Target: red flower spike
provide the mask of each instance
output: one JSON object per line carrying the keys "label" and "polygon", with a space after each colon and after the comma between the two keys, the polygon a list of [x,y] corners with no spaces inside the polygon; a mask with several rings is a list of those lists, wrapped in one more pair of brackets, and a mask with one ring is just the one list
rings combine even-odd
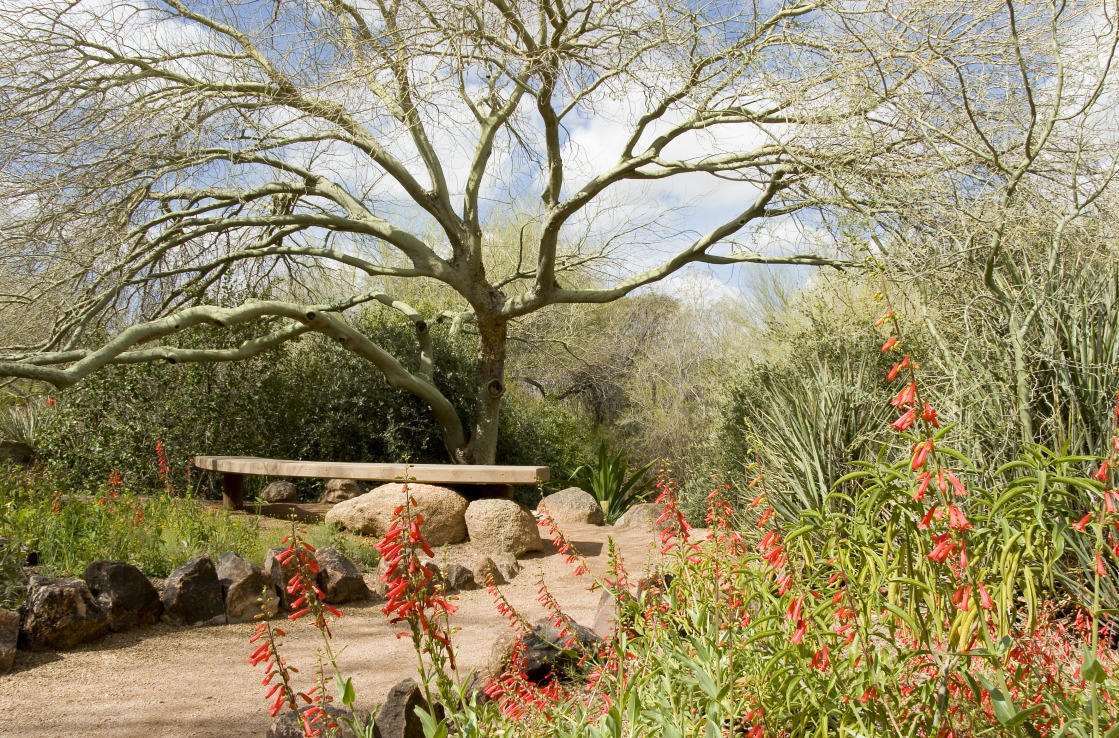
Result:
{"label": "red flower spike", "polygon": [[895,335],[890,337],[882,346],[880,350],[881,353],[885,353],[891,350],[897,345],[898,341],[898,336]]}

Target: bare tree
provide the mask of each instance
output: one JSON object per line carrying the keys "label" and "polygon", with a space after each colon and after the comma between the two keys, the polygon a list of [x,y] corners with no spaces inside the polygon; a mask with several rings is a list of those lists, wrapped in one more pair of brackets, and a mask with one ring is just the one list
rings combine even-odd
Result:
{"label": "bare tree", "polygon": [[[767,249],[759,235],[770,222],[822,217],[832,208],[866,204],[887,185],[952,169],[915,117],[942,98],[941,77],[983,74],[986,50],[975,34],[990,9],[969,3],[908,3],[936,47],[896,47],[904,35],[869,44],[863,29],[890,15],[891,7],[816,0],[699,3],[674,0],[468,0],[235,2],[166,0],[26,3],[0,9],[0,155],[6,212],[0,216],[0,322],[15,326],[32,314],[52,319],[20,330],[0,354],[0,374],[66,386],[111,363],[238,360],[316,330],[369,360],[394,386],[417,395],[432,408],[453,461],[493,462],[510,330],[517,320],[551,305],[611,302],[695,264],[846,265],[841,255]],[[430,324],[439,318],[478,334],[477,394],[471,428],[436,386]],[[414,372],[346,322],[345,310],[371,301],[399,311],[414,323],[420,360]],[[188,350],[174,346],[174,335],[200,325],[233,326],[264,321],[272,331],[232,349]],[[486,259],[487,238],[529,191],[540,197],[512,261]],[[458,295],[462,309],[425,316],[385,288],[401,279],[434,280]],[[293,288],[290,298],[224,305],[231,287],[248,292],[279,275]],[[323,273],[349,269],[365,279],[351,294],[314,296]],[[694,195],[718,185],[718,198],[695,203],[702,227],[673,218],[685,187]],[[946,49],[973,66],[937,67],[928,58]],[[590,286],[573,276],[591,267],[602,279]]]}

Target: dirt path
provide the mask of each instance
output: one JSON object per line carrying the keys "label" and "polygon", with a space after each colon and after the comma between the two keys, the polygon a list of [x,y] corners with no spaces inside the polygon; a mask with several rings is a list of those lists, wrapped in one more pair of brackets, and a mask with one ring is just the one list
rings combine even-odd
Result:
{"label": "dirt path", "polygon": [[[247,665],[249,624],[187,629],[163,625],[114,635],[82,649],[64,653],[18,653],[14,672],[0,679],[0,736],[31,738],[68,738],[93,735],[108,738],[262,738],[270,722],[260,683],[264,671]],[[340,660],[344,673],[353,677],[360,707],[371,709],[398,680],[415,675],[415,658],[407,639],[399,640],[377,605],[344,606],[345,616],[335,627],[335,645],[346,646]],[[534,620],[542,611],[535,601],[537,576],[541,571],[552,592],[578,622],[591,625],[600,595],[586,591],[586,577],[577,578],[548,542],[543,556],[522,560],[523,571],[502,591],[527,616]],[[508,631],[508,625],[495,614],[489,594],[480,590],[460,594],[453,625],[462,629],[455,638],[462,673],[486,663],[495,639]],[[613,537],[633,578],[641,573],[652,555],[652,533],[641,525],[626,529],[568,525],[564,532],[586,555],[594,573],[605,570],[607,536]],[[285,652],[288,662],[311,669],[318,634],[302,624],[289,629]]]}

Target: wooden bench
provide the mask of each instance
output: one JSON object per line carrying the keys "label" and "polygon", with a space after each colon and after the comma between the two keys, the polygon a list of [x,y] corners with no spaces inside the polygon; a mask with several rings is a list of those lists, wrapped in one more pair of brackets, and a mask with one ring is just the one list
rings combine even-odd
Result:
{"label": "wooden bench", "polygon": [[418,483],[453,485],[533,485],[550,480],[550,467],[485,465],[422,464],[346,462],[314,462],[231,456],[195,456],[192,462],[200,469],[223,473],[223,501],[226,508],[238,510],[243,508],[244,480],[245,475],[379,481],[399,481],[405,478]]}

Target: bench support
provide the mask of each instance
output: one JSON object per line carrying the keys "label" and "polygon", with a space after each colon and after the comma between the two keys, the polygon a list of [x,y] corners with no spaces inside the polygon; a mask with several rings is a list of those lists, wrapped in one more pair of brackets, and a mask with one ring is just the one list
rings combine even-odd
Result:
{"label": "bench support", "polygon": [[244,475],[239,473],[229,472],[223,472],[222,476],[223,496],[223,503],[225,508],[229,510],[239,510],[243,509],[244,484]]}

